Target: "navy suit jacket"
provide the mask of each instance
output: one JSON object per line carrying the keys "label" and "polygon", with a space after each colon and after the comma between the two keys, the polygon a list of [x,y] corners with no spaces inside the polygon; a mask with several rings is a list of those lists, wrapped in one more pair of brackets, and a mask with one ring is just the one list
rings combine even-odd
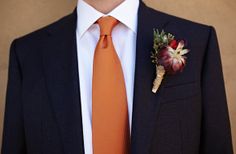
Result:
{"label": "navy suit jacket", "polygon": [[[230,127],[219,49],[214,28],[176,17],[151,9],[141,2],[138,13],[138,28],[135,75],[131,145],[131,154],[233,154]],[[75,10],[73,13],[46,27],[13,41],[10,51],[9,76],[8,81],[3,135],[2,154],[83,154],[84,152],[79,84],[77,63],[76,32],[76,24],[77,16]],[[175,35],[177,39],[188,39],[188,47],[191,51],[188,55],[187,64],[183,72],[175,75],[166,76],[160,88],[156,94],[152,93],[152,84],[155,77],[155,67],[150,58],[153,44],[153,28],[163,29]]]}

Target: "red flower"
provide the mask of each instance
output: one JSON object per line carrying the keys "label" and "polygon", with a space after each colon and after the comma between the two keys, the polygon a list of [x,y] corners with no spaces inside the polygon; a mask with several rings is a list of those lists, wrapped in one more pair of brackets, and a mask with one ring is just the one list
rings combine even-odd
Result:
{"label": "red flower", "polygon": [[176,40],[172,40],[169,45],[171,47],[174,49],[176,49],[178,45],[177,41]]}

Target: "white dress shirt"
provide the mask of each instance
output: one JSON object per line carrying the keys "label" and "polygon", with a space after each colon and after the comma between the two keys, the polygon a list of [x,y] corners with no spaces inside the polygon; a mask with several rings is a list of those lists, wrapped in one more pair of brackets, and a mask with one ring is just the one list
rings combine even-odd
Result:
{"label": "white dress shirt", "polygon": [[113,42],[117,53],[121,62],[122,68],[123,70],[126,88],[128,104],[128,108],[130,128],[131,133],[131,125],[132,117],[133,101],[134,79],[135,67],[136,45],[137,27],[139,0],[126,0],[108,14],[104,14],[98,11],[84,1],[83,0],[79,0],[77,7],[77,28],[76,32],[77,42],[77,48],[79,76],[80,87],[81,103],[82,116],[83,130],[84,146],[85,154],[93,154],[92,137],[92,84],[93,62],[95,48],[100,36],[100,30],[99,25],[94,23],[101,17],[104,16],[111,16],[119,20],[121,22],[113,29],[112,34]]}

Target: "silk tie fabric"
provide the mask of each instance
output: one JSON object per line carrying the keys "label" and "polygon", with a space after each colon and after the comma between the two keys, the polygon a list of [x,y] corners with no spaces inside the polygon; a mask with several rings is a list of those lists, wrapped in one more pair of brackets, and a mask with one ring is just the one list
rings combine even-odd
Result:
{"label": "silk tie fabric", "polygon": [[115,26],[120,22],[114,18],[110,16],[102,17],[96,21],[100,28],[100,38],[96,47],[94,55],[93,71],[92,88],[92,130],[93,154],[130,154],[130,141],[128,113],[127,98],[126,93],[125,82],[121,64],[112,41],[112,31]]}

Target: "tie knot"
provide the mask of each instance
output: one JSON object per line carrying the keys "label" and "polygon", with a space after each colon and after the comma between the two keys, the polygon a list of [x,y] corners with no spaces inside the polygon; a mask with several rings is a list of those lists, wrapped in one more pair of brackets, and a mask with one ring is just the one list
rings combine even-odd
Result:
{"label": "tie knot", "polygon": [[102,17],[97,20],[97,22],[100,28],[100,35],[102,36],[107,35],[111,35],[113,29],[119,22],[118,20],[110,16],[105,16],[107,17]]}

